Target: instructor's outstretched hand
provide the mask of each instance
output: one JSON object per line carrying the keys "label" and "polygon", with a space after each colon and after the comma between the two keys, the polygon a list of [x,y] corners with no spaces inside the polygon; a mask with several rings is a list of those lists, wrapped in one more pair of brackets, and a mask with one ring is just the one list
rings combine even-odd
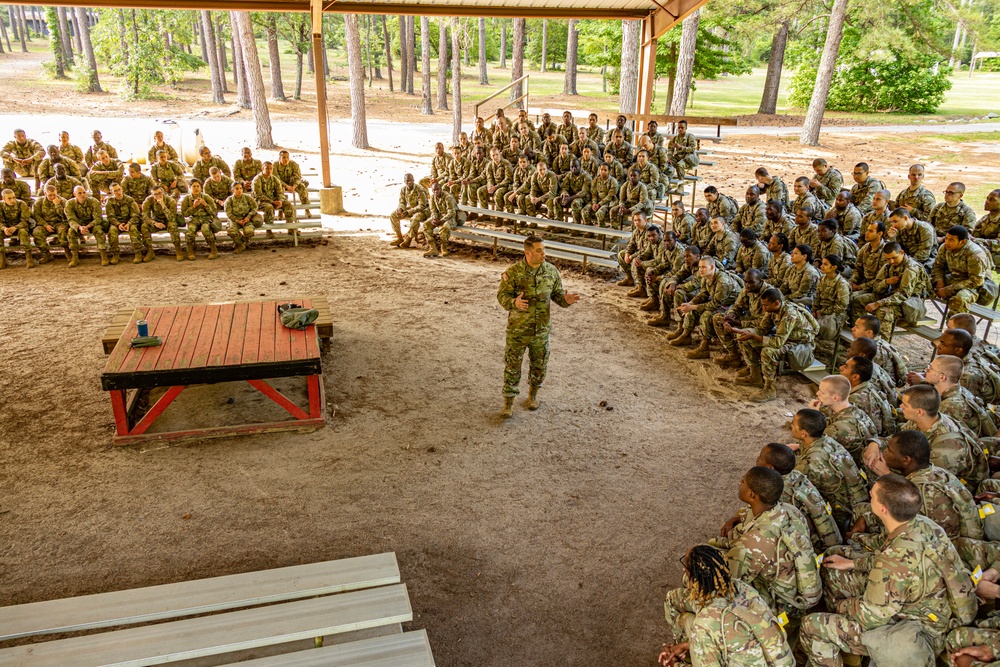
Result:
{"label": "instructor's outstretched hand", "polygon": [[570,305],[572,305],[579,301],[581,297],[578,293],[567,293],[565,296],[566,302]]}

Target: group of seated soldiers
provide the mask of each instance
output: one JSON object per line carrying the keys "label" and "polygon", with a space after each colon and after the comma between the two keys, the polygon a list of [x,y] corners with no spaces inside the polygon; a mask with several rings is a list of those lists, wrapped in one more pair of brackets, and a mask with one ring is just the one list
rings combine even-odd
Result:
{"label": "group of seated soldiers", "polygon": [[[40,251],[39,265],[52,261],[49,243],[63,247],[71,269],[79,265],[79,246],[89,235],[95,239],[103,267],[119,263],[119,234],[128,234],[134,253],[134,264],[154,260],[152,232],[169,232],[178,261],[195,260],[195,242],[199,231],[210,248],[209,260],[217,258],[216,234],[222,230],[222,212],[237,254],[249,248],[257,227],[274,222],[276,215],[293,224],[297,216],[287,194],[295,193],[308,208],[308,182],[303,180],[299,166],[284,149],[275,163],[255,159],[250,148],[242,149],[242,157],[231,166],[204,146],[188,177],[175,149],[164,141],[163,132],[156,132],[148,154],[148,176],[137,162],[120,162],[116,148],[103,141],[100,131],[93,132],[93,145],[85,152],[71,143],[68,132],[60,132],[60,145],[49,145],[46,151],[19,128],[0,152],[4,165],[0,187],[0,269],[7,267],[5,238],[21,245],[29,268],[35,265],[31,243]],[[35,192],[19,177],[35,180]],[[181,243],[181,230],[185,232],[186,252]]]}
{"label": "group of seated soldiers", "polygon": [[775,381],[781,363],[796,371],[810,367],[816,357],[828,362],[846,323],[869,314],[888,340],[897,326],[913,326],[925,317],[927,297],[945,302],[949,313],[966,313],[973,304],[992,306],[998,297],[992,269],[1000,256],[1000,189],[986,196],[985,215],[978,219],[962,198],[966,187],[961,183],[948,184],[941,203],[922,185],[924,166],[915,165],[909,169],[909,185],[895,197],[870,175],[868,165],[860,162],[853,170],[855,184],[848,190],[836,169],[819,158],[814,162],[815,176],[796,178],[791,196],[781,179],[762,168],[756,171],[756,184],[747,189],[743,206],[711,185],[704,189],[707,206],[689,214],[680,200],[672,204],[671,231],[649,222],[646,212],[634,212],[631,238],[617,256],[625,277],[617,284],[633,288],[627,295],[645,299],[638,308],[653,313],[648,325],[672,328],[667,340],[673,346],[696,346],[686,354],[691,359],[709,359],[713,343],[724,352],[713,361],[723,368],[737,368],[736,384],[761,388],[750,400],[763,402],[775,399]]}
{"label": "group of seated soldiers", "polygon": [[1000,596],[1000,514],[993,502],[1000,498],[1000,458],[990,455],[1000,444],[995,404],[1000,402],[1000,349],[976,337],[976,319],[969,313],[953,312],[935,345],[937,355],[923,373],[911,371],[885,338],[881,320],[871,312],[862,312],[853,323],[853,339],[838,374],[824,377],[810,406],[797,412],[791,422],[792,444],[768,443],[743,478],[737,495],[744,505],[721,528],[719,536],[689,550],[683,558],[683,586],[666,594],[665,615],[671,638],[659,656],[660,664],[794,666],[797,645],[808,667],[860,665],[862,655],[878,666],[933,667],[938,657],[958,667],[1000,664],[1000,618],[994,605]]}
{"label": "group of seated soldiers", "polygon": [[[447,254],[447,239],[458,218],[458,204],[565,221],[569,217],[578,224],[622,227],[637,211],[652,217],[655,202],[668,191],[678,193],[676,182],[699,163],[696,138],[687,132],[687,121],[679,121],[676,135],[669,138],[659,133],[657,123],[652,120],[646,133],[636,134],[626,126],[626,116],[618,116],[615,127],[606,132],[599,127],[597,114],[590,114],[588,126],[576,127],[571,112],[563,112],[563,122],[557,126],[546,112],[537,129],[522,109],[513,125],[499,108],[492,128],[487,128],[483,118],[478,118],[471,138],[464,132],[449,153],[442,142],[436,145],[429,176],[418,183],[408,174],[390,219],[395,237],[390,245],[406,249],[416,242],[421,231],[428,244],[427,257]],[[409,231],[404,235],[400,221],[409,220]]]}

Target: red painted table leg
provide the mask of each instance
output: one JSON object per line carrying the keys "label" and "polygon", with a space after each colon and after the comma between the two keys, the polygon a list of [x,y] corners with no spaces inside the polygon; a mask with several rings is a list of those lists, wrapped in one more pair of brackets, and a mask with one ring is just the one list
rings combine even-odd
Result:
{"label": "red painted table leg", "polygon": [[323,414],[323,399],[321,383],[322,379],[320,375],[312,375],[308,377],[308,394],[309,400],[310,418],[321,418]]}
{"label": "red painted table leg", "polygon": [[263,380],[247,380],[248,383],[280,406],[295,418],[300,420],[310,418],[305,412],[286,397]]}
{"label": "red painted table leg", "polygon": [[132,431],[131,435],[143,434],[185,388],[185,386],[170,386],[166,392],[150,409],[136,425]]}
{"label": "red painted table leg", "polygon": [[110,393],[114,417],[116,425],[116,433],[120,436],[124,436],[129,434],[129,429],[128,416],[126,408],[126,390],[113,390]]}

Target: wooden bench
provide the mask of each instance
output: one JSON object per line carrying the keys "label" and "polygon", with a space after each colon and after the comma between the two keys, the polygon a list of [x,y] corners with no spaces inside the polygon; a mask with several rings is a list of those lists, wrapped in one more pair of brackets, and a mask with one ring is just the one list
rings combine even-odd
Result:
{"label": "wooden bench", "polygon": [[[585,271],[588,263],[608,268],[619,268],[618,262],[611,251],[607,251],[568,244],[546,241],[546,254],[550,257],[572,261],[581,262]],[[524,236],[502,231],[468,226],[461,226],[452,231],[451,238],[461,240],[480,243],[492,243],[495,257],[499,246],[516,251],[523,251]]]}
{"label": "wooden bench", "polygon": [[236,663],[241,667],[384,667],[400,665],[406,667],[434,667],[435,664],[425,630],[420,630],[352,642]]}
{"label": "wooden bench", "polygon": [[[319,311],[319,316],[316,322],[317,333],[322,341],[326,341],[332,336],[333,328],[332,315],[327,297],[323,296],[300,296],[288,300],[294,302],[304,299],[310,299],[314,308]],[[129,322],[133,313],[134,308],[122,308],[115,313],[111,323],[102,335],[102,346],[106,355],[110,355],[122,333]],[[256,301],[274,300],[272,299],[257,299]]]}
{"label": "wooden bench", "polygon": [[513,225],[515,234],[517,230],[517,224],[529,225],[534,224],[540,226],[566,230],[571,232],[595,234],[602,237],[602,248],[606,247],[608,238],[619,239],[627,239],[631,237],[631,232],[623,230],[568,222],[486,209],[464,205],[459,205],[459,210],[467,213],[473,213],[484,217],[489,216],[511,221]]}

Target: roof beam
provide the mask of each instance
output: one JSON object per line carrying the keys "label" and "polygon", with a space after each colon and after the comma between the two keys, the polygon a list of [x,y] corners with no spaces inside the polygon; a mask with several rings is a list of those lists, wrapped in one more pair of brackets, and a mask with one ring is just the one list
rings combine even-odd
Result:
{"label": "roof beam", "polygon": [[656,40],[707,2],[707,0],[652,0],[660,7],[649,16],[653,27],[652,38]]}

